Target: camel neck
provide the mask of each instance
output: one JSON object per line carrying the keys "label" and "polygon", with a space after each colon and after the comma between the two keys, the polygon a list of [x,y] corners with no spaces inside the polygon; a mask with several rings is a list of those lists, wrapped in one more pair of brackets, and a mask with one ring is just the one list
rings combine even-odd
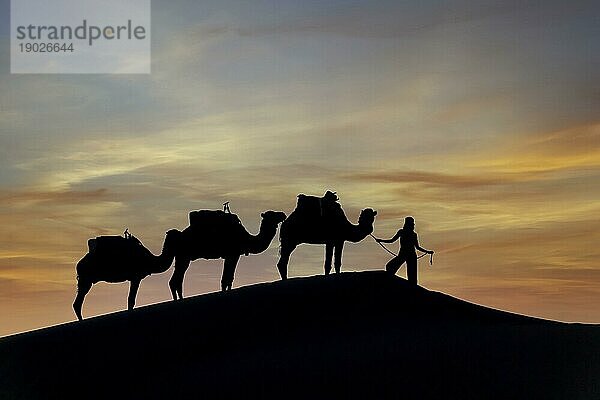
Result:
{"label": "camel neck", "polygon": [[164,272],[169,269],[175,256],[174,252],[169,249],[166,242],[163,245],[162,253],[157,256],[154,256],[154,262],[153,269],[152,273],[160,273]]}
{"label": "camel neck", "polygon": [[367,236],[373,232],[373,228],[372,224],[360,223],[356,225],[353,224],[349,224],[347,235],[347,240],[351,242],[358,242],[362,240]]}
{"label": "camel neck", "polygon": [[266,250],[269,246],[273,239],[276,233],[277,225],[268,224],[263,221],[260,226],[259,231],[257,235],[250,235],[248,242],[248,252],[253,254],[257,254],[262,252]]}

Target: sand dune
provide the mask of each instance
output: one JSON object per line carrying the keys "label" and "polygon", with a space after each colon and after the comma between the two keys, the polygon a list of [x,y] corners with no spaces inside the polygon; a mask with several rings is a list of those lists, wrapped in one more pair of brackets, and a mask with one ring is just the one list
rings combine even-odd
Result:
{"label": "sand dune", "polygon": [[227,293],[216,293],[140,308],[0,339],[0,399],[97,398],[316,398],[357,398],[372,399],[387,398],[486,399],[491,398],[600,399],[600,326],[560,323],[521,316],[475,305],[442,294],[411,286],[405,280],[380,272],[359,272],[326,277],[318,276],[243,287]]}

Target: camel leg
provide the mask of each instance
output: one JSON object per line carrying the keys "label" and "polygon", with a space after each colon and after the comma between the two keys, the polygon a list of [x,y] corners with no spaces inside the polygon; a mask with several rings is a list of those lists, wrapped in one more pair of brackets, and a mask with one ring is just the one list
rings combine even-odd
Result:
{"label": "camel leg", "polygon": [[190,259],[176,257],[174,271],[172,277],[170,278],[169,285],[172,294],[173,300],[183,299],[183,292],[182,294],[183,282],[185,273],[188,268],[190,263]]}
{"label": "camel leg", "polygon": [[282,244],[280,251],[280,257],[277,266],[282,280],[287,280],[287,275],[288,265],[291,253],[292,253],[296,246],[297,245]]}
{"label": "camel leg", "polygon": [[130,281],[130,288],[128,298],[128,310],[132,310],[134,307],[137,294],[141,282],[140,278],[135,280]]}
{"label": "camel leg", "polygon": [[342,255],[344,243],[344,241],[343,241],[336,243],[334,246],[334,253],[335,251],[334,258],[334,265],[336,273],[340,273],[341,269],[342,261]]}
{"label": "camel leg", "polygon": [[93,284],[90,282],[79,280],[77,286],[77,294],[73,304],[73,308],[76,315],[79,321],[83,320],[81,310],[82,312],[82,306],[86,295],[90,290]]}
{"label": "camel leg", "polygon": [[329,275],[331,271],[333,254],[334,247],[332,242],[327,242],[325,245],[325,260],[324,269],[325,275]]}
{"label": "camel leg", "polygon": [[235,270],[240,257],[240,255],[234,255],[228,257],[224,259],[224,267],[222,275],[221,283],[221,287],[222,291],[231,290],[232,285],[234,278]]}

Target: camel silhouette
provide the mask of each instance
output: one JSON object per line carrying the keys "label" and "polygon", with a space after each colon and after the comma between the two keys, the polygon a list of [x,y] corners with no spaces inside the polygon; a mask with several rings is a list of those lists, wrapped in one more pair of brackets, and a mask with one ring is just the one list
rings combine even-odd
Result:
{"label": "camel silhouette", "polygon": [[183,282],[185,273],[191,261],[198,259],[224,259],[224,264],[221,282],[221,287],[223,291],[231,289],[237,264],[241,255],[258,254],[266,250],[276,234],[277,226],[287,218],[284,212],[266,211],[261,214],[262,219],[258,235],[251,235],[244,227],[236,215],[223,211],[201,210],[190,212],[190,225],[183,230],[177,246],[174,271],[169,284],[174,301],[183,298]]}
{"label": "camel silhouette", "polygon": [[153,254],[135,237],[125,232],[125,237],[117,236],[103,236],[88,240],[88,252],[77,264],[77,294],[73,304],[73,308],[78,319],[82,321],[82,306],[86,295],[94,284],[101,281],[114,283],[130,281],[130,288],[128,296],[128,309],[133,309],[137,293],[142,279],[152,274],[165,272],[171,265],[175,256],[175,246],[178,238],[182,233],[174,229],[166,233],[161,254],[157,256]]}
{"label": "camel silhouette", "polygon": [[373,231],[373,225],[377,212],[369,208],[362,210],[359,217],[358,225],[354,225],[348,221],[335,193],[328,190],[323,197],[308,196],[303,194],[298,195],[297,205],[295,209],[282,225],[280,235],[281,247],[280,258],[277,265],[280,275],[283,280],[287,279],[287,272],[290,255],[298,245],[303,243],[312,244],[325,244],[326,250],[324,268],[326,276],[331,272],[332,259],[335,252],[335,272],[340,273],[343,247],[345,241],[358,242],[362,240]]}

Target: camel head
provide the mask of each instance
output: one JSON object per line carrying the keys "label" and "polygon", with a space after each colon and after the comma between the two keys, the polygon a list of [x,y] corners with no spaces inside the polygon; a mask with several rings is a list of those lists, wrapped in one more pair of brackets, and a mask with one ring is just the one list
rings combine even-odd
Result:
{"label": "camel head", "polygon": [[263,223],[267,223],[275,225],[275,226],[284,221],[287,217],[285,213],[277,211],[266,211],[260,214],[263,220]]}
{"label": "camel head", "polygon": [[358,222],[360,226],[372,226],[375,220],[375,216],[377,215],[377,211],[374,210],[370,208],[368,208],[361,211]]}
{"label": "camel head", "polygon": [[173,254],[177,251],[181,237],[182,232],[176,229],[172,229],[168,231],[167,230],[163,246],[163,253],[168,253]]}
{"label": "camel head", "polygon": [[166,237],[171,239],[175,238],[181,234],[182,232],[177,229],[175,229],[173,228],[166,232]]}
{"label": "camel head", "polygon": [[327,190],[325,194],[322,199],[326,201],[335,202],[339,200],[339,199],[336,192],[334,192]]}

